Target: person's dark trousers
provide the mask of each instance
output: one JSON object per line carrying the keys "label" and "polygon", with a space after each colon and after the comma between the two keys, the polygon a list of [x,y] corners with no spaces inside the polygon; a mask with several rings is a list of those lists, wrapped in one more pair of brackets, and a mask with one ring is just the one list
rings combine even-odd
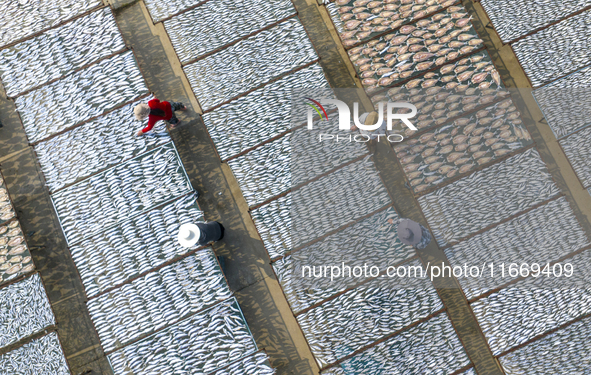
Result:
{"label": "person's dark trousers", "polygon": [[224,235],[224,227],[220,223],[213,221],[214,222],[202,223],[196,223],[200,230],[201,234],[198,243],[200,245],[205,245],[211,242],[215,242],[221,240]]}
{"label": "person's dark trousers", "polygon": [[173,112],[172,115],[171,119],[168,122],[172,125],[176,125],[178,122],[179,121],[174,112],[184,107],[183,103],[179,102],[170,102],[172,111]]}

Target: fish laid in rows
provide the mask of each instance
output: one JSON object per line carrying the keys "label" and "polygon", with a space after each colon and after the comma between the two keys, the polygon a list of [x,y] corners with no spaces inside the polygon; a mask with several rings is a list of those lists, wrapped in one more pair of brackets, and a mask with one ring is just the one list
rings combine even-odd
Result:
{"label": "fish laid in rows", "polygon": [[15,343],[22,339],[31,335],[42,331],[46,328],[56,323],[44,286],[38,273],[35,273],[29,277],[0,289],[0,347],[4,347]]}
{"label": "fish laid in rows", "polygon": [[291,192],[286,195],[256,209],[251,212],[256,227],[271,258],[281,257],[293,248],[310,241],[351,222],[391,203],[391,201],[378,173],[371,161],[362,160],[346,166]]}
{"label": "fish laid in rows", "polygon": [[[334,375],[357,374],[361,368],[364,374],[384,373],[391,374],[426,374],[430,373],[443,374],[451,374],[470,364],[470,361],[446,313],[442,313],[430,319],[398,334],[342,362],[338,366],[323,371],[321,375]],[[347,340],[343,340],[342,346],[347,347]]]}
{"label": "fish laid in rows", "polygon": [[296,103],[293,97],[294,93],[316,97],[312,94],[320,93],[325,94],[320,96],[333,97],[332,92],[326,92],[329,86],[320,64],[314,64],[310,66],[288,75],[277,81],[266,85],[261,88],[203,115],[203,121],[221,159],[224,160],[255,146],[288,130],[292,127],[292,118],[299,118],[306,119],[307,106],[300,108],[291,105]]}
{"label": "fish laid in rows", "polygon": [[192,192],[193,190],[172,142],[162,146],[59,191],[51,195],[61,225],[70,246],[84,239],[102,232],[120,222],[134,217],[159,205]]}
{"label": "fish laid in rows", "polygon": [[58,24],[104,4],[101,0],[38,0],[36,1],[16,1],[4,2],[2,12],[0,15],[0,22],[3,26],[0,30],[0,47],[12,43],[49,28],[54,25]]}
{"label": "fish laid in rows", "polygon": [[[382,87],[389,87],[436,67],[444,65],[463,56],[467,55],[483,46],[483,40],[479,38],[470,21],[470,17],[463,7],[453,5],[442,12],[408,25],[403,26],[395,31],[351,49],[347,51],[365,90],[370,94]],[[470,73],[464,73],[464,80],[471,78]]]}
{"label": "fish laid in rows", "polygon": [[[296,317],[319,366],[323,367],[345,357],[366,346],[440,310],[444,306],[428,278],[384,278],[378,277],[317,306],[310,310]],[[412,260],[404,265],[408,267],[421,267],[420,261]]]}
{"label": "fish laid in rows", "polygon": [[575,171],[582,185],[586,188],[591,187],[591,157],[590,153],[591,147],[591,128],[586,128],[559,141],[560,144],[571,165]]}
{"label": "fish laid in rows", "polygon": [[490,0],[481,0],[480,2],[492,23],[493,26],[503,42],[507,43],[528,34],[553,22],[561,20],[569,15],[587,7],[591,5],[591,0],[563,0],[543,1],[521,0],[506,1]]}
{"label": "fish laid in rows", "polygon": [[333,2],[329,2],[326,6],[344,45],[348,47],[382,33],[393,30],[410,23],[415,19],[426,17],[456,3],[458,0],[383,0],[379,1],[365,0],[338,0]]}
{"label": "fish laid in rows", "polygon": [[165,21],[164,26],[182,64],[202,55],[213,51],[296,13],[295,9],[291,1],[287,0],[219,0],[214,2],[207,2],[186,12]]}
{"label": "fish laid in rows", "polygon": [[[434,71],[429,72],[418,78],[412,80],[399,87],[395,87],[375,94],[371,98],[377,111],[379,102],[409,102],[417,107],[417,115],[412,121],[417,129],[422,130],[444,124],[466,112],[470,112],[506,97],[510,94],[505,88],[487,52],[485,51],[460,60],[452,64],[448,64]],[[393,130],[402,130],[406,139],[417,132],[410,129],[397,120],[393,120]]]}
{"label": "fish laid in rows", "polygon": [[197,372],[207,374],[214,372],[241,358],[257,351],[257,347],[235,298],[231,298],[226,301],[220,303],[209,309],[198,313],[172,326],[155,333],[146,338],[122,348],[108,356],[115,375],[123,375],[156,373],[161,374],[184,373],[193,373]]}
{"label": "fish laid in rows", "polygon": [[311,62],[318,58],[314,49],[302,25],[297,18],[292,18],[224,49],[186,66],[183,68],[194,93],[199,101],[203,110],[213,107],[270,81],[280,75]]}
{"label": "fish laid in rows", "polygon": [[334,295],[367,279],[364,275],[360,277],[353,277],[337,278],[331,281],[330,278],[310,278],[302,277],[302,268],[308,266],[339,265],[344,262],[348,267],[361,266],[365,263],[370,264],[377,258],[382,259],[383,267],[396,265],[410,258],[416,254],[414,248],[400,242],[396,229],[400,218],[394,209],[390,207],[358,222],[309,246],[303,248],[273,263],[274,270],[293,312],[296,313]]}
{"label": "fish laid in rows", "polygon": [[512,44],[513,50],[533,87],[537,87],[588,65],[591,57],[591,52],[588,47],[589,39],[591,32],[591,9],[575,16],[561,21]]}
{"label": "fish laid in rows", "polygon": [[532,148],[496,164],[467,176],[426,195],[419,197],[418,201],[435,238],[440,246],[445,246],[484,228],[525,210],[535,205],[558,195],[560,191],[536,149]]}
{"label": "fish laid in rows", "polygon": [[191,7],[197,6],[204,1],[202,0],[173,0],[164,2],[160,0],[144,0],[145,4],[150,14],[152,19],[155,24],[165,18],[170,17]]}
{"label": "fish laid in rows", "polygon": [[328,172],[357,157],[367,154],[367,149],[363,143],[357,142],[318,142],[319,134],[334,133],[338,128],[338,117],[334,115],[328,123],[320,129],[310,130],[306,128],[299,128],[274,141],[265,144],[243,155],[229,161],[228,164],[237,180],[249,207],[259,204],[296,186]]}
{"label": "fish laid in rows", "polygon": [[523,125],[518,110],[510,98],[503,101],[428,132],[394,147],[397,156],[403,168],[410,185],[415,193],[419,193],[425,190],[442,183],[456,176],[462,175],[526,146],[533,142],[531,137]]}
{"label": "fish laid in rows", "polygon": [[20,347],[6,353],[0,356],[0,366],[6,374],[17,374],[56,375],[71,375],[67,362],[59,341],[57,332],[52,332],[44,336],[34,339]]}
{"label": "fish laid in rows", "polygon": [[[444,250],[451,266],[475,265],[490,264],[530,264],[534,263],[545,264],[581,249],[589,244],[589,240],[564,196],[501,224],[483,233],[477,235]],[[483,277],[462,277],[458,279],[467,298],[471,299],[500,286],[514,279],[507,274],[503,278],[499,270],[492,278],[488,267],[484,272]],[[567,236],[570,241],[564,241]]]}
{"label": "fish laid in rows", "polygon": [[232,294],[226,283],[218,262],[212,250],[208,249],[134,280],[132,282],[87,302],[88,311],[101,341],[102,348],[106,351],[115,350],[133,341],[141,336],[153,333],[155,330],[173,325],[188,316],[230,298]]}
{"label": "fish laid in rows", "polygon": [[343,167],[321,178],[292,191],[291,218],[292,222],[291,233],[294,245],[298,246],[339,228],[391,203],[388,193],[373,162],[366,158]]}
{"label": "fish laid in rows", "polygon": [[216,372],[212,375],[241,375],[245,374],[254,375],[271,375],[275,374],[275,370],[270,365],[269,356],[264,352],[259,352],[250,356],[243,358]]}
{"label": "fish laid in rows", "polygon": [[543,114],[546,121],[554,133],[558,140],[588,125],[591,114],[591,67],[587,67],[535,90],[532,93]]}
{"label": "fish laid in rows", "polygon": [[138,67],[132,51],[128,51],[101,61],[84,69],[50,84],[32,91],[15,99],[15,104],[23,123],[29,142],[37,142],[93,117],[101,115],[114,108],[149,92],[145,82]]}
{"label": "fish laid in rows", "polygon": [[558,263],[562,266],[567,263],[573,264],[574,270],[571,277],[559,277],[542,275],[521,280],[501,290],[476,301],[471,304],[472,309],[492,351],[493,355],[498,355],[503,352],[526,342],[537,336],[547,332],[578,318],[591,313],[591,292],[588,287],[591,277],[591,249],[585,251]]}
{"label": "fish laid in rows", "polygon": [[588,365],[580,358],[589,358],[591,354],[591,344],[589,340],[591,336],[591,318],[589,317],[576,322],[545,337],[528,344],[498,359],[507,375],[520,375],[528,372],[538,374],[570,374],[585,373],[588,369]]}
{"label": "fish laid in rows", "polygon": [[37,36],[0,51],[0,78],[8,96],[13,97],[27,90],[68,74],[73,70],[89,64],[123,49],[125,45],[110,8],[106,7],[54,29],[49,30]]}
{"label": "fish laid in rows", "polygon": [[0,227],[0,285],[21,275],[32,272],[35,268],[31,255],[25,240],[24,235],[18,221],[16,220]]}
{"label": "fish laid in rows", "polygon": [[287,191],[291,188],[291,133],[255,149],[239,157],[229,161],[228,164],[237,180],[240,187],[249,206],[253,206]]}
{"label": "fish laid in rows", "polygon": [[[139,103],[134,102],[104,116],[100,117],[81,126],[35,145],[35,151],[49,191],[54,191],[65,186],[79,181],[95,173],[125,161],[171,141],[169,134],[166,130],[164,122],[159,122],[152,132],[138,138],[135,134],[138,127],[138,123],[133,114],[133,107]],[[146,98],[141,101],[146,102],[151,98]]]}
{"label": "fish laid in rows", "polygon": [[292,250],[292,241],[291,230],[292,226],[291,219],[291,209],[292,195],[288,194],[251,211],[251,216],[258,232],[271,259],[283,256],[287,252]]}
{"label": "fish laid in rows", "polygon": [[152,210],[119,224],[70,247],[71,254],[85,289],[86,295],[90,298],[98,294],[123,283],[130,279],[160,266],[164,263],[195,249],[182,247],[177,240],[179,228],[183,224],[203,222],[203,213],[197,204],[197,198],[195,194],[190,194],[160,208]]}

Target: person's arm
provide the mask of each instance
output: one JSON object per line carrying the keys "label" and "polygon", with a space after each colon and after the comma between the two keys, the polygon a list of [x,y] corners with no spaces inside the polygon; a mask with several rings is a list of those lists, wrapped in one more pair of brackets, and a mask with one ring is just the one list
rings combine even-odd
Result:
{"label": "person's arm", "polygon": [[150,118],[149,117],[148,125],[143,129],[139,131],[138,130],[137,136],[142,135],[151,130],[154,126],[156,121],[154,121]]}

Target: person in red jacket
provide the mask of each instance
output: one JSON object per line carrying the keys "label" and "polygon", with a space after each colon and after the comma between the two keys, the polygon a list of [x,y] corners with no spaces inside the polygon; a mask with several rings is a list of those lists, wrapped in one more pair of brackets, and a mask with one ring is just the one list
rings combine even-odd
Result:
{"label": "person in red jacket", "polygon": [[137,120],[144,120],[148,117],[148,125],[137,133],[138,136],[143,134],[151,130],[157,122],[161,120],[169,122],[174,129],[180,122],[173,112],[178,110],[182,111],[186,110],[186,106],[179,102],[173,102],[161,101],[155,97],[146,104],[144,103],[136,105],[134,109],[134,114]]}

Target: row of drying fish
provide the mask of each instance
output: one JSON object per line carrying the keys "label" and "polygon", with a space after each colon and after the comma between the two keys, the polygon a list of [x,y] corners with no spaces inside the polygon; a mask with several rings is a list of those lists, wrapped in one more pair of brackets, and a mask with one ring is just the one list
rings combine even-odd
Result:
{"label": "row of drying fish", "polygon": [[[437,70],[430,72],[399,87],[392,88],[385,92],[381,92],[372,96],[371,100],[378,111],[380,102],[407,102],[412,103],[418,108],[418,115],[413,121],[413,125],[422,130],[441,125],[468,112],[474,111],[481,107],[500,100],[510,94],[505,90],[499,75],[486,51],[485,51],[444,66]],[[393,124],[394,131],[401,127],[405,137],[410,137],[417,132],[411,130],[396,120]]]}
{"label": "row of drying fish", "polygon": [[495,293],[471,304],[472,309],[494,355],[497,355],[561,325],[587,314],[591,313],[591,292],[588,285],[591,280],[591,250],[587,250],[559,263],[563,265],[568,262],[573,265],[573,274],[570,278],[543,275],[537,278],[529,277]]}
{"label": "row of drying fish", "polygon": [[203,213],[197,204],[197,198],[194,193],[166,205],[159,209],[155,209],[123,222],[77,244],[70,247],[71,254],[86,291],[87,297],[92,297],[131,278],[155,268],[170,260],[191,250],[183,247],[178,243],[177,238],[180,225],[190,223],[203,222]]}
{"label": "row of drying fish", "polygon": [[524,36],[551,23],[562,19],[573,13],[591,5],[591,0],[565,0],[543,1],[534,1],[522,0],[509,2],[494,0],[481,0],[481,4],[487,14],[500,38],[504,43],[508,43],[516,39]]}
{"label": "row of drying fish", "polygon": [[284,254],[292,249],[291,222],[291,206],[292,198],[291,194],[287,194],[264,205],[252,211],[251,216],[264,245],[271,259],[283,256]]}
{"label": "row of drying fish", "polygon": [[174,324],[188,316],[229,298],[232,296],[213,251],[205,250],[144,276],[108,293],[87,302],[88,311],[99,336],[104,350],[108,351],[116,349],[142,336],[150,334],[157,330]]}
{"label": "row of drying fish", "polygon": [[31,341],[18,348],[11,351],[0,356],[0,368],[4,374],[51,375],[71,375],[56,332],[53,332]]}
{"label": "row of drying fish", "polygon": [[0,78],[8,96],[15,97],[20,93],[68,74],[70,71],[98,60],[124,48],[125,44],[116,24],[110,8],[107,7],[75,20],[57,28],[49,30],[40,35],[0,51]]}
{"label": "row of drying fish", "polygon": [[329,3],[326,7],[340,36],[344,46],[350,46],[368,39],[374,36],[400,27],[411,22],[415,19],[422,18],[439,11],[443,8],[453,5],[458,0],[383,0],[379,1],[365,0],[340,0]]}
{"label": "row of drying fish", "polygon": [[[133,136],[142,125],[134,118],[133,109],[138,102],[132,103],[89,122],[72,130],[40,143],[35,146],[36,154],[45,178],[46,184],[50,191],[55,191],[67,185],[81,180],[95,173],[130,159],[171,141],[170,137],[163,122],[158,122],[152,132],[140,137]],[[141,102],[146,102],[151,98],[146,98]]]}
{"label": "row of drying fish", "polygon": [[39,274],[36,273],[16,283],[12,284],[0,289],[0,348],[7,346],[38,332],[56,323],[51,307]]}
{"label": "row of drying fish", "polygon": [[[377,278],[324,303],[298,316],[297,320],[320,367],[323,367],[340,359],[421,319],[444,307],[436,291],[428,279],[414,278],[399,279]],[[420,262],[415,260],[406,264],[410,266],[421,266]],[[397,286],[404,281],[404,287]]]}
{"label": "row of drying fish", "polygon": [[35,268],[21,228],[18,221],[16,220],[8,224],[0,227],[0,285],[19,276],[33,271]]}
{"label": "row of drying fish", "polygon": [[585,374],[589,369],[589,358],[591,358],[591,343],[589,339],[591,335],[591,318],[586,318],[567,327],[540,339],[499,358],[506,375],[513,375],[536,374],[543,375],[566,374]]}
{"label": "row of drying fish", "polygon": [[[301,249],[273,263],[275,273],[293,312],[296,313],[359,283],[368,279],[364,276],[336,278],[332,281],[328,278],[313,278],[302,277],[302,271],[304,266],[340,265],[344,263],[352,268],[356,266],[363,267],[364,264],[372,264],[376,259],[380,259],[380,268],[392,266],[410,258],[416,254],[413,247],[401,243],[396,230],[399,217],[394,209],[390,207],[316,243]],[[305,271],[306,277],[309,271]]]}
{"label": "row of drying fish", "polygon": [[588,46],[589,35],[591,35],[591,9],[562,21],[512,44],[513,49],[526,74],[535,88],[561,76],[571,73],[589,64],[589,60],[591,56]]}
{"label": "row of drying fish", "polygon": [[287,0],[220,0],[216,1],[210,1],[164,22],[165,27],[174,48],[182,63],[213,51],[237,40],[296,13],[295,9],[291,1]]}
{"label": "row of drying fish", "polygon": [[387,192],[372,162],[364,159],[344,167],[282,197],[252,211],[252,216],[258,231],[269,254],[272,259],[282,256],[293,248],[308,242],[349,223],[369,213],[385,206],[391,202]]}
{"label": "row of drying fish", "polygon": [[260,85],[264,84],[281,75],[317,59],[314,49],[301,23],[296,19],[290,19],[272,28],[261,32],[183,68],[185,72],[193,90],[204,110],[229,100]]}
{"label": "row of drying fish", "polygon": [[169,143],[165,145],[91,177],[56,193],[51,196],[63,230],[70,245],[97,234],[121,221],[131,218],[154,207],[186,194],[193,190],[179,158],[173,144]]}
{"label": "row of drying fish", "polygon": [[513,215],[517,214],[560,193],[538,152],[532,148],[520,154],[515,155],[504,161],[472,174],[419,198],[419,203],[433,233],[440,247],[455,242],[462,238]]}
{"label": "row of drying fish", "polygon": [[[292,133],[257,148],[238,158],[228,161],[229,165],[240,186],[247,203],[252,206],[263,202],[313,178],[330,171],[355,158],[367,154],[367,149],[362,143],[354,142],[318,142],[319,135],[325,132],[321,129],[309,130],[305,128],[299,128]],[[330,122],[331,132],[338,129],[338,117],[334,116]]]}
{"label": "row of drying fish", "polygon": [[[434,317],[394,336],[340,363],[338,367],[329,368],[321,373],[325,375],[336,375],[357,374],[362,375],[385,374],[402,374],[406,375],[421,374],[451,374],[471,363],[446,313],[442,313]],[[471,374],[470,370],[464,374]]]}
{"label": "row of drying fish", "polygon": [[589,241],[584,231],[569,205],[565,197],[555,200],[489,230],[444,250],[451,266],[475,265],[480,267],[484,264],[493,264],[495,268],[495,277],[491,278],[489,265],[485,270],[482,277],[466,277],[458,279],[467,298],[471,299],[514,279],[506,273],[503,279],[499,268],[499,264],[529,264],[536,263],[544,265],[548,262],[554,261],[588,245]]}
{"label": "row of drying fish", "polygon": [[590,99],[591,83],[591,67],[587,67],[565,77],[550,83],[533,91],[533,95],[537,102],[548,124],[558,139],[562,138],[579,129],[589,124],[589,119],[591,116],[591,103]]}
{"label": "row of drying fish", "polygon": [[231,169],[249,206],[253,206],[289,190],[291,186],[292,179],[290,166],[291,162],[291,143],[292,139],[291,134],[287,135],[253,150],[238,158],[229,161],[228,165]]}
{"label": "row of drying fish", "polygon": [[511,99],[507,99],[499,103],[481,110],[470,116],[459,118],[452,123],[441,127],[394,147],[412,189],[417,193],[440,184],[457,175],[464,174],[486,163],[490,163],[504,155],[511,153],[532,143],[532,139],[525,127],[521,126],[522,121],[516,107]]}
{"label": "row of drying fish", "polygon": [[[293,131],[291,142],[290,169],[291,167],[291,185],[294,187],[306,182],[324,173],[326,173],[349,161],[367,154],[368,150],[363,142],[350,141],[347,136],[347,132],[339,129],[339,118],[336,114],[332,114],[328,121],[315,121],[313,131],[304,126]],[[331,139],[320,141],[320,135],[331,135],[335,137],[341,137],[338,142]],[[356,136],[358,132],[350,132],[349,136]]]}
{"label": "row of drying fish", "polygon": [[13,218],[16,216],[16,213],[13,206],[5,182],[0,174],[0,225]]}
{"label": "row of drying fish", "polygon": [[586,128],[559,141],[561,146],[571,165],[575,171],[582,185],[586,188],[591,187],[591,170],[590,165],[591,155],[589,154],[591,149],[591,128]]}
{"label": "row of drying fish", "polygon": [[203,115],[204,123],[222,161],[255,146],[288,130],[292,127],[292,105],[293,101],[292,96],[293,91],[304,92],[314,92],[330,87],[319,64],[315,64],[288,75],[277,81],[269,84]]}
{"label": "row of drying fish", "polygon": [[31,35],[42,31],[101,5],[103,4],[101,0],[58,0],[19,1],[11,0],[13,1],[3,3],[2,13],[0,15],[0,22],[3,26],[0,30],[0,48],[5,45],[27,37]]}
{"label": "row of drying fish", "polygon": [[263,352],[258,352],[250,356],[244,358],[231,364],[226,368],[216,371],[214,375],[241,375],[245,374],[260,375],[271,375],[275,374],[275,370],[269,365],[269,358],[267,354]]}
{"label": "row of drying fish", "polygon": [[367,158],[348,165],[330,174],[292,191],[291,196],[292,203],[290,207],[292,245],[295,247],[306,243],[352,222],[372,212],[391,204],[391,200],[385,187],[372,161]]}
{"label": "row of drying fish", "polygon": [[427,70],[438,66],[442,66],[481,47],[483,43],[476,33],[470,21],[469,16],[463,7],[453,6],[440,13],[412,24],[404,26],[394,32],[363,44],[348,51],[349,56],[354,65],[364,87],[370,93],[381,87],[387,87],[392,86],[401,81],[420,74]]}
{"label": "row of drying fish", "polygon": [[182,12],[203,2],[203,0],[172,0],[168,1],[154,0],[145,0],[145,4],[151,16],[154,23],[161,21],[162,19],[170,17],[180,12]]}
{"label": "row of drying fish", "polygon": [[231,298],[206,311],[197,313],[175,325],[160,331],[142,340],[127,346],[108,356],[115,375],[169,374],[194,373],[209,374],[258,350],[235,298]]}
{"label": "row of drying fish", "polygon": [[104,60],[55,82],[37,89],[15,99],[15,103],[30,142],[37,142],[77,124],[90,119],[148,92],[145,82],[139,70],[131,50]]}

